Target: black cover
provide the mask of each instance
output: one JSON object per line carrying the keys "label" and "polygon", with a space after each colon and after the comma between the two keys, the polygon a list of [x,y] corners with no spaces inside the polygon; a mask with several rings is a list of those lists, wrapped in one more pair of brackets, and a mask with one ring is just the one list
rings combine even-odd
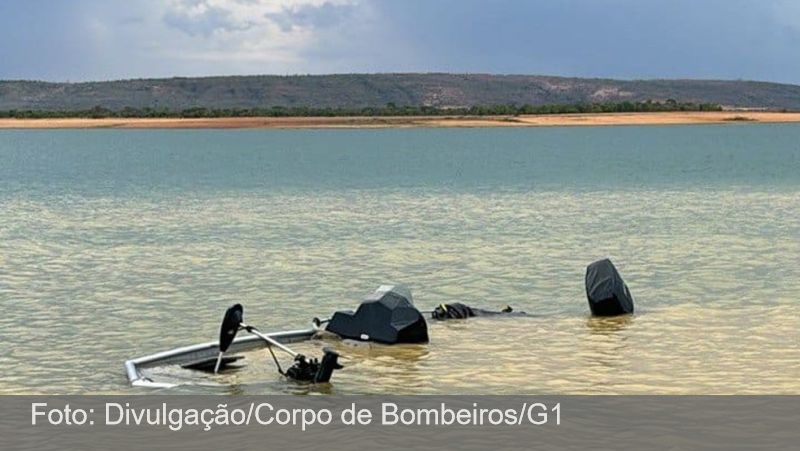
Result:
{"label": "black cover", "polygon": [[634,313],[634,301],[627,286],[612,262],[608,259],[602,259],[587,266],[585,281],[587,297],[592,314],[598,316],[611,316]]}
{"label": "black cover", "polygon": [[243,308],[241,304],[235,304],[226,310],[223,320],[220,327],[219,344],[219,348],[221,352],[226,352],[229,347],[232,343],[236,335],[243,320]]}
{"label": "black cover", "polygon": [[364,300],[355,313],[351,311],[339,311],[334,314],[325,329],[344,338],[388,344],[409,343],[428,343],[427,324],[424,317],[413,305],[410,291],[406,287],[382,286],[371,295]]}

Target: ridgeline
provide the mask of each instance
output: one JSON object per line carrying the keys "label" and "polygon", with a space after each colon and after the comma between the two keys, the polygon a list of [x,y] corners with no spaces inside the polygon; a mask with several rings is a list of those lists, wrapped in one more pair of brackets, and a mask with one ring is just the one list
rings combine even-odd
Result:
{"label": "ridgeline", "polygon": [[639,80],[631,81],[514,75],[452,74],[350,74],[342,75],[267,76],[245,76],[151,79],[71,83],[59,83],[28,81],[0,81],[0,109],[6,117],[110,117],[195,117],[278,116],[427,115],[460,114],[472,115],[634,111],[695,111],[721,108],[760,108],[774,110],[800,110],[800,86],[751,81],[679,80]]}

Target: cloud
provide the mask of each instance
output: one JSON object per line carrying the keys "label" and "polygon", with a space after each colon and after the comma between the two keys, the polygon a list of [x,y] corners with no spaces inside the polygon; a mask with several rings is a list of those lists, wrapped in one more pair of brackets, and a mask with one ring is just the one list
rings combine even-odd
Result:
{"label": "cloud", "polygon": [[190,5],[189,2],[175,2],[175,6],[167,11],[164,17],[164,22],[169,26],[179,30],[189,35],[194,36],[198,35],[207,36],[219,31],[227,31],[244,30],[248,28],[248,23],[237,23],[232,16],[230,11],[209,5],[204,2],[198,2]]}
{"label": "cloud", "polygon": [[285,7],[278,13],[271,13],[266,16],[272,20],[281,27],[284,32],[288,32],[297,27],[308,27],[319,30],[331,28],[346,22],[353,17],[357,3],[353,1],[349,2],[343,2],[325,2],[321,4],[299,4],[292,7]]}
{"label": "cloud", "polygon": [[319,42],[321,33],[326,29],[347,21],[359,0],[172,0],[167,5],[163,20],[167,27],[180,32],[190,39],[182,39],[184,45],[177,51],[170,52],[169,56],[184,59],[203,59],[211,61],[223,61],[253,63],[303,65],[302,53]]}
{"label": "cloud", "polygon": [[423,71],[521,73],[634,78],[667,77],[710,78],[740,78],[800,82],[800,61],[796,57],[800,42],[800,0],[774,0],[755,2],[748,0],[492,0],[193,0],[139,0],[135,1],[77,0],[66,2],[39,0],[4,0],[0,2],[0,78],[75,80],[168,76]]}

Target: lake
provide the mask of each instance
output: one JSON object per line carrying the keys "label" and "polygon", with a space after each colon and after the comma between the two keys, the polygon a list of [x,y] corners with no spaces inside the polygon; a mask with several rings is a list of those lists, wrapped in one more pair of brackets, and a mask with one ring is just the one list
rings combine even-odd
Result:
{"label": "lake", "polygon": [[[152,393],[129,385],[121,364],[129,358],[216,338],[223,309],[236,302],[244,304],[248,321],[265,331],[305,328],[313,317],[352,307],[381,283],[408,284],[421,311],[452,300],[495,310],[508,304],[531,317],[429,323],[430,345],[394,347],[312,342],[295,346],[317,356],[323,344],[340,350],[345,367],[330,386],[304,387],[279,378],[266,352],[248,352],[246,369],[213,377],[174,368],[155,369],[157,377],[183,383],[177,393],[270,393],[691,394],[800,393],[800,125],[733,124],[729,125],[582,128],[313,130],[125,130],[0,131],[0,393]],[[604,256],[613,259],[636,299],[636,315],[607,319],[589,317],[583,278],[586,265]]]}

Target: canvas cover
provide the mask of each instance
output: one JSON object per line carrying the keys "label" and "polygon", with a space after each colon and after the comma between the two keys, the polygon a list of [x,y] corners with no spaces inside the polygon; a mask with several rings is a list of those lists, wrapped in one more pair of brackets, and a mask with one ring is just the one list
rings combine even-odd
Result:
{"label": "canvas cover", "polygon": [[591,264],[587,267],[585,281],[587,297],[592,314],[598,316],[611,316],[634,313],[634,300],[621,276],[613,264],[609,259],[602,259]]}
{"label": "canvas cover", "polygon": [[402,286],[381,286],[364,300],[355,312],[349,311],[339,311],[334,314],[327,326],[326,330],[347,339],[376,342],[386,344],[413,343],[428,343],[427,324],[424,317],[413,304],[410,290]]}

